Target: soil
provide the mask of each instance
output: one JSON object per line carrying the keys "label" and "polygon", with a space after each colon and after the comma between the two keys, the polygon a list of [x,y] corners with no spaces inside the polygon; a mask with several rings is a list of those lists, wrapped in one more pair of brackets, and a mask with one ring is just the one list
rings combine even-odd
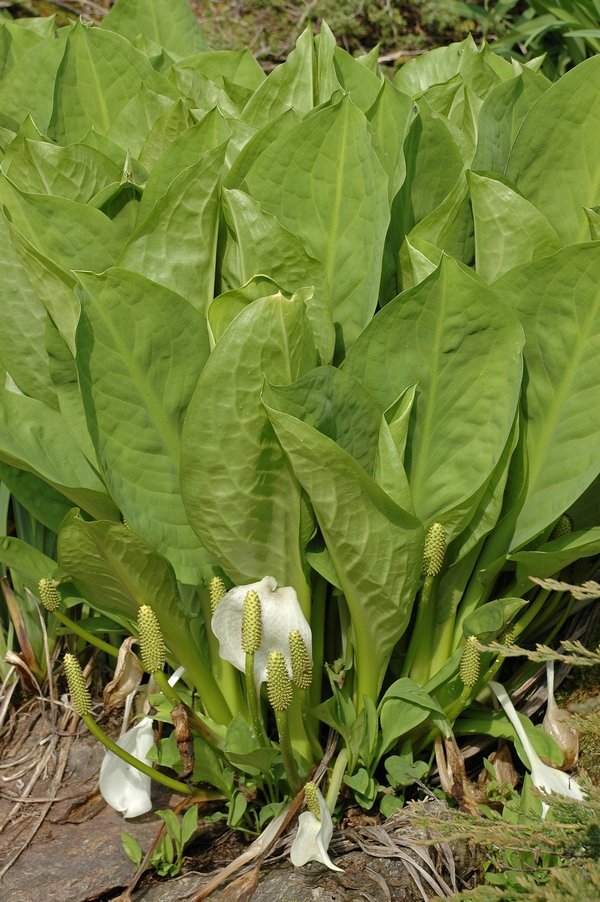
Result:
{"label": "soil", "polygon": [[[192,902],[212,877],[247,848],[240,836],[218,824],[202,824],[188,849],[180,878],[157,878],[147,871],[130,895],[122,895],[137,871],[122,849],[121,833],[133,835],[145,852],[150,848],[161,824],[153,813],[127,821],[105,804],[97,789],[97,775],[104,751],[77,716],[61,702],[38,698],[12,714],[2,732],[0,775],[0,902],[107,902],[120,899],[136,902]],[[343,873],[333,872],[314,862],[301,869],[292,868],[288,856],[292,835],[283,836],[258,872],[251,866],[234,874],[234,882],[210,894],[211,902],[231,902],[253,898],[253,902],[352,902],[365,899],[374,902],[415,902],[435,895],[447,898],[473,878],[479,862],[465,845],[454,858],[448,847],[428,847],[418,843],[426,835],[409,826],[401,812],[385,823],[354,811],[344,831],[336,831],[329,852]],[[173,807],[179,799],[154,783],[154,808]],[[432,800],[432,814],[445,817],[445,804]],[[102,726],[117,731],[117,721]],[[258,876],[258,888],[252,894]]]}

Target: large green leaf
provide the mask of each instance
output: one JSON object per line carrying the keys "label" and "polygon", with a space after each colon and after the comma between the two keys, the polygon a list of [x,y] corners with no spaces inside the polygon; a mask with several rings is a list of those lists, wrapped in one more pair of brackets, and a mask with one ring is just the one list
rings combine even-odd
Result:
{"label": "large green leaf", "polygon": [[9,465],[0,460],[0,479],[14,496],[36,519],[53,532],[58,532],[61,523],[67,514],[72,508],[72,503],[63,495],[32,473]]}
{"label": "large green leaf", "polygon": [[381,418],[381,414],[373,399],[352,376],[334,367],[328,366],[314,369],[296,382],[288,386],[266,385],[263,394],[263,399],[267,407],[297,418],[334,441],[357,461],[369,476],[373,477],[378,447]]}
{"label": "large green leaf", "polygon": [[21,233],[14,225],[9,223],[8,227],[15,252],[22,264],[29,280],[39,300],[44,306],[73,354],[75,350],[75,332],[79,316],[79,303],[74,293],[75,280],[73,276],[36,249]]}
{"label": "large green leaf", "polygon": [[94,608],[129,624],[136,622],[138,608],[143,604],[149,605],[156,613],[165,641],[175,660],[186,668],[187,673],[201,691],[203,701],[214,718],[229,721],[227,707],[204,661],[199,640],[201,615],[197,610],[188,611],[180,599],[174,574],[167,562],[152,546],[122,524],[103,521],[88,523],[78,517],[78,511],[70,512],[61,527],[58,538],[58,558],[60,567],[69,574],[79,593]]}
{"label": "large green leaf", "polygon": [[0,24],[0,80],[4,80],[13,67],[32,49],[42,40],[42,35],[38,34],[33,30],[21,28],[18,24],[12,22],[8,19],[1,19]]}
{"label": "large green leaf", "polygon": [[185,518],[179,487],[180,436],[186,411],[200,373],[209,353],[206,320],[179,295],[138,275],[116,267],[102,275],[80,274],[82,312],[77,334],[77,364],[90,433],[111,490],[132,528],[171,561],[180,581],[195,584],[202,580],[206,556]]}
{"label": "large green leaf", "polygon": [[529,201],[543,213],[558,233],[564,244],[571,244],[588,239],[588,226],[584,207],[593,207],[598,201],[598,182],[599,170],[597,150],[600,139],[600,125],[596,112],[600,99],[600,57],[596,56],[589,59],[566,74],[540,97],[523,121],[510,153],[506,167],[506,174]]}
{"label": "large green leaf", "polygon": [[273,575],[280,585],[293,585],[307,613],[309,595],[303,570],[300,543],[301,492],[271,427],[260,397],[264,379],[282,385],[294,381],[316,365],[316,355],[304,305],[300,298],[287,299],[281,295],[255,301],[239,314],[219,340],[199,380],[187,417],[183,435],[181,484],[184,501],[189,520],[200,539],[235,583],[252,583],[266,575]]}
{"label": "large green leaf", "polygon": [[283,227],[275,216],[264,211],[259,203],[242,191],[224,189],[222,207],[227,230],[220,275],[224,285],[233,288],[246,284],[255,274],[266,274],[284,289],[293,292],[306,286],[313,286],[314,295],[306,302],[317,349],[324,364],[329,363],[334,355],[335,335],[329,301],[330,293],[328,281],[323,265],[307,253],[301,241]]}
{"label": "large green leaf", "polygon": [[389,79],[383,79],[376,100],[366,113],[372,130],[377,136],[379,143],[373,143],[381,164],[388,177],[388,194],[391,202],[404,182],[406,172],[406,167],[403,143],[414,116],[414,106],[409,96],[395,89]]}
{"label": "large green leaf", "polygon": [[517,564],[515,577],[516,585],[510,589],[519,594],[532,587],[530,576],[544,578],[558,573],[564,567],[582,558],[594,556],[600,554],[600,527],[575,532],[538,546],[535,551],[522,551],[509,555],[509,559]]}
{"label": "large green leaf", "polygon": [[186,103],[182,98],[169,106],[154,124],[144,143],[140,156],[140,161],[149,171],[155,164],[169,147],[182,133],[196,124]]}
{"label": "large green leaf", "polygon": [[2,327],[0,331],[0,359],[16,384],[22,392],[52,407],[58,406],[55,390],[50,379],[47,354],[44,349],[45,308],[40,301],[14,248],[9,227],[4,214],[0,213],[0,281],[2,285],[0,304]]}
{"label": "large green leaf", "polygon": [[177,60],[209,49],[198,21],[188,4],[183,0],[117,0],[101,23],[102,28],[123,36],[132,42],[140,34],[166,49],[171,56]]}
{"label": "large green leaf", "polygon": [[524,118],[538,98],[551,86],[549,80],[527,68],[523,68],[519,74],[495,87],[486,98],[481,108],[478,119],[478,139],[477,148],[473,163],[473,168],[498,172],[503,172],[514,140]]}
{"label": "large green leaf", "polygon": [[56,562],[29,544],[15,537],[0,536],[0,560],[5,566],[18,571],[21,577],[30,590],[37,593],[40,579],[54,576],[57,566]]}
{"label": "large green leaf", "polygon": [[577,499],[600,472],[598,445],[600,427],[591,413],[600,402],[600,242],[568,247],[550,257],[521,266],[508,273],[494,285],[498,293],[512,307],[520,318],[526,337],[525,353],[526,376],[524,383],[524,438],[526,443],[527,481],[511,545],[516,550],[551,524]]}
{"label": "large green leaf", "polygon": [[239,313],[249,304],[262,298],[273,297],[280,293],[291,298],[291,294],[286,292],[271,279],[262,275],[257,275],[239,288],[225,292],[214,299],[210,305],[208,317],[210,328],[214,341],[218,342],[221,336]]}
{"label": "large green leaf", "polygon": [[241,51],[226,50],[205,52],[189,57],[182,61],[182,66],[197,69],[222,88],[225,80],[254,92],[262,83],[265,79],[265,74],[261,67],[248,48]]}
{"label": "large green leaf", "polygon": [[0,86],[0,125],[16,130],[30,114],[41,132],[46,133],[53,106],[53,94],[56,74],[64,54],[66,44],[71,28],[66,26],[39,43],[17,62]]}
{"label": "large green leaf", "polygon": [[46,316],[45,346],[48,357],[50,374],[56,390],[60,410],[74,439],[92,466],[98,468],[98,458],[88,430],[87,420],[79,386],[78,372],[72,352],[56,327],[51,317]]}
{"label": "large green leaf", "polygon": [[561,247],[561,242],[555,230],[539,211],[501,178],[493,177],[493,173],[469,172],[468,178],[474,225],[476,270],[487,281],[491,283],[517,265],[553,253]]}
{"label": "large green leaf", "polygon": [[139,90],[120,111],[112,123],[108,132],[110,138],[129,152],[135,159],[139,157],[145,142],[154,125],[173,103],[173,99],[151,90],[142,82]]}
{"label": "large green leaf", "polygon": [[118,511],[98,475],[93,469],[71,436],[62,415],[40,402],[16,393],[2,389],[0,393],[0,460],[38,476],[93,516],[118,519]]}
{"label": "large green leaf", "polygon": [[[335,47],[334,58],[335,71],[340,85],[357,107],[366,113],[374,104],[382,86],[386,79],[380,74],[375,74],[348,53],[339,47]],[[323,21],[321,28],[321,35],[326,25]],[[333,91],[338,86],[332,85]]]}
{"label": "large green leaf", "polygon": [[363,693],[376,700],[392,649],[407,627],[420,574],[423,534],[421,523],[394,503],[362,468],[356,460],[335,442],[306,423],[271,406],[267,408],[274,428],[298,479],[308,495],[346,598],[352,619],[358,681],[357,696],[361,704]]}
{"label": "large green leaf", "polygon": [[112,265],[123,247],[125,237],[118,226],[98,210],[62,197],[24,194],[3,177],[0,181],[0,194],[7,207],[13,223],[31,244],[65,270],[80,269],[100,272]]}
{"label": "large green leaf", "polygon": [[380,311],[355,345],[344,366],[373,395],[383,412],[410,386],[417,384],[405,463],[417,515],[427,525],[435,519],[445,524],[449,539],[463,530],[478,504],[478,492],[485,486],[502,454],[513,422],[521,384],[523,333],[516,318],[483,283],[457,262],[445,256],[437,270],[413,289],[407,291]]}
{"label": "large green leaf", "polygon": [[78,21],[68,36],[67,43],[54,86],[54,102],[48,133],[60,144],[68,144],[80,141],[92,126],[102,134],[106,134],[122,109],[140,91],[142,83],[153,92],[177,100],[179,95],[171,83],[153,69],[147,58],[124,38],[112,32],[94,28],[88,28]]}
{"label": "large green leaf", "polygon": [[301,118],[314,108],[317,74],[317,62],[315,53],[312,29],[308,26],[297,40],[295,50],[291,52],[283,65],[276,67],[258,88],[244,109],[243,119],[259,129],[288,109],[293,109]]}
{"label": "large green leaf", "polygon": [[231,133],[226,121],[217,108],[212,108],[197,124],[181,133],[168,147],[154,166],[144,190],[138,214],[138,226],[143,223],[160,197],[165,195],[171,184],[181,173],[198,163],[204,154],[220,146],[230,137]]}
{"label": "large green leaf", "polygon": [[378,293],[384,240],[389,218],[387,178],[372,147],[367,120],[346,96],[336,105],[319,110],[269,147],[259,158],[245,177],[249,192],[269,212],[275,214],[282,225],[300,239],[309,253],[324,265],[331,290],[331,310],[337,333],[336,353],[341,359],[373,316]]}
{"label": "large green leaf", "polygon": [[122,171],[115,163],[99,151],[82,144],[73,144],[66,147],[61,147],[48,142],[34,141],[25,139],[12,159],[7,174],[12,182],[23,192],[29,194],[48,194],[67,198],[81,204],[87,204],[102,188],[121,179]]}
{"label": "large green leaf", "polygon": [[205,315],[213,298],[220,205],[220,178],[226,150],[226,142],[203,155],[197,163],[180,173],[153,207],[149,215],[134,233],[117,262],[120,267],[136,272],[169,289],[176,286],[178,293]]}

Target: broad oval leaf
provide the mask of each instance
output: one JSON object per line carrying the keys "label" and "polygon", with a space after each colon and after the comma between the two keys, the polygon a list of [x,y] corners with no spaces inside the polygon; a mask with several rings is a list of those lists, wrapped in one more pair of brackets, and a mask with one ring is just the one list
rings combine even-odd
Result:
{"label": "broad oval leaf", "polygon": [[180,580],[194,585],[204,580],[203,569],[209,561],[188,523],[183,508],[179,485],[180,436],[186,411],[200,373],[209,353],[207,325],[203,316],[177,294],[127,270],[115,268],[100,276],[80,273],[82,312],[77,334],[77,365],[90,433],[111,490],[130,526],[172,562]]}
{"label": "broad oval leaf", "polygon": [[584,207],[592,207],[599,202],[598,188],[597,151],[600,138],[600,126],[596,112],[600,99],[600,57],[595,56],[572,69],[542,95],[525,118],[516,138],[506,165],[506,174],[529,201],[543,213],[556,230],[564,244],[573,244],[588,238],[588,227]]}
{"label": "broad oval leaf", "polygon": [[309,594],[303,567],[299,538],[302,503],[300,487],[292,473],[271,426],[260,397],[264,379],[281,384],[292,382],[316,365],[316,355],[304,303],[298,296],[289,300],[279,295],[254,301],[240,313],[222,335],[200,377],[187,417],[183,435],[181,485],[189,523],[235,584],[253,583],[267,574],[274,576],[280,586],[291,585],[296,589],[305,613],[309,611]]}
{"label": "broad oval leaf", "polygon": [[527,482],[510,547],[516,550],[554,522],[583,493],[600,471],[598,448],[600,425],[592,414],[600,403],[600,242],[564,248],[553,255],[516,268],[495,283],[495,290],[518,315],[526,335],[523,407],[525,413],[523,426],[527,465]]}
{"label": "broad oval leaf", "polygon": [[512,426],[521,385],[523,332],[516,318],[480,280],[451,258],[445,257],[436,271],[413,289],[408,290],[380,311],[355,345],[344,366],[374,397],[383,412],[410,386],[417,384],[405,463],[417,515],[427,525],[435,519],[445,524],[449,541],[467,525],[477,505],[479,491],[487,483],[503,451]]}

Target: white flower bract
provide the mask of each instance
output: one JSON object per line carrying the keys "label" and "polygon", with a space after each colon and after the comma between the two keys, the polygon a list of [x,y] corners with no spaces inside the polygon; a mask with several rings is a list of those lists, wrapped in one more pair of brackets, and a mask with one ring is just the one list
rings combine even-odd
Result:
{"label": "white flower bract", "polygon": [[290,858],[294,867],[300,867],[311,861],[318,861],[335,871],[344,871],[333,864],[328,854],[328,847],[333,834],[333,824],[331,814],[321,792],[316,790],[320,811],[320,821],[311,811],[305,811],[299,816],[297,833],[294,839],[290,852]]}
{"label": "white flower bract", "polygon": [[241,643],[242,613],[247,593],[252,590],[258,595],[261,605],[262,640],[254,658],[254,670],[257,689],[267,678],[267,664],[270,653],[280,651],[285,659],[290,679],[292,674],[289,644],[289,635],[292,630],[299,630],[312,659],[312,636],[310,627],[302,611],[295,589],[291,587],[277,587],[277,581],[271,576],[265,576],[260,582],[231,589],[219,602],[211,620],[212,629],[219,642],[221,657],[228,661],[241,671],[245,671],[245,655]]}
{"label": "white flower bract", "polygon": [[[541,792],[557,794],[580,801],[584,801],[586,797],[576,780],[567,774],[543,763],[534,748],[504,687],[498,683],[490,681],[489,685],[503,708],[522,744],[529,761],[532,781],[535,787]],[[549,805],[543,801],[542,817],[545,818]]]}
{"label": "white flower bract", "polygon": [[[107,803],[126,818],[132,818],[140,816],[151,810],[151,778],[125,762],[108,750],[101,764],[99,783],[100,792]],[[152,719],[145,716],[117,741],[117,745],[144,763],[151,764],[146,756],[154,742]]]}

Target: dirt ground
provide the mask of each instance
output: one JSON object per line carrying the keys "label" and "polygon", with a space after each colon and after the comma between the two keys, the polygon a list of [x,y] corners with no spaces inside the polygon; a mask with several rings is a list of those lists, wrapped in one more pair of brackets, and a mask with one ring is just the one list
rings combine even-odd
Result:
{"label": "dirt ground", "polygon": [[[193,902],[211,878],[246,849],[240,836],[217,824],[203,824],[201,815],[198,833],[186,851],[185,865],[180,878],[155,878],[147,871],[130,895],[122,896],[137,871],[122,849],[121,833],[133,834],[145,852],[155,839],[161,822],[151,813],[127,822],[103,802],[97,790],[98,772],[104,750],[62,700],[36,699],[7,718],[0,742],[0,902],[105,902],[121,899],[136,902]],[[411,902],[435,895],[447,898],[471,880],[478,865],[474,855],[464,846],[457,861],[448,846],[431,848],[417,843],[423,834],[416,834],[399,813],[383,827],[377,818],[357,816],[346,830],[336,832],[329,851],[344,873],[335,873],[315,863],[295,870],[287,858],[292,835],[283,836],[257,875],[251,868],[236,873],[234,882],[211,893],[212,902],[231,902],[252,897],[255,902],[352,902],[365,899],[374,902]],[[154,783],[154,808],[165,808],[179,799]],[[443,818],[443,803],[432,802]],[[252,893],[258,875],[258,888]]]}

